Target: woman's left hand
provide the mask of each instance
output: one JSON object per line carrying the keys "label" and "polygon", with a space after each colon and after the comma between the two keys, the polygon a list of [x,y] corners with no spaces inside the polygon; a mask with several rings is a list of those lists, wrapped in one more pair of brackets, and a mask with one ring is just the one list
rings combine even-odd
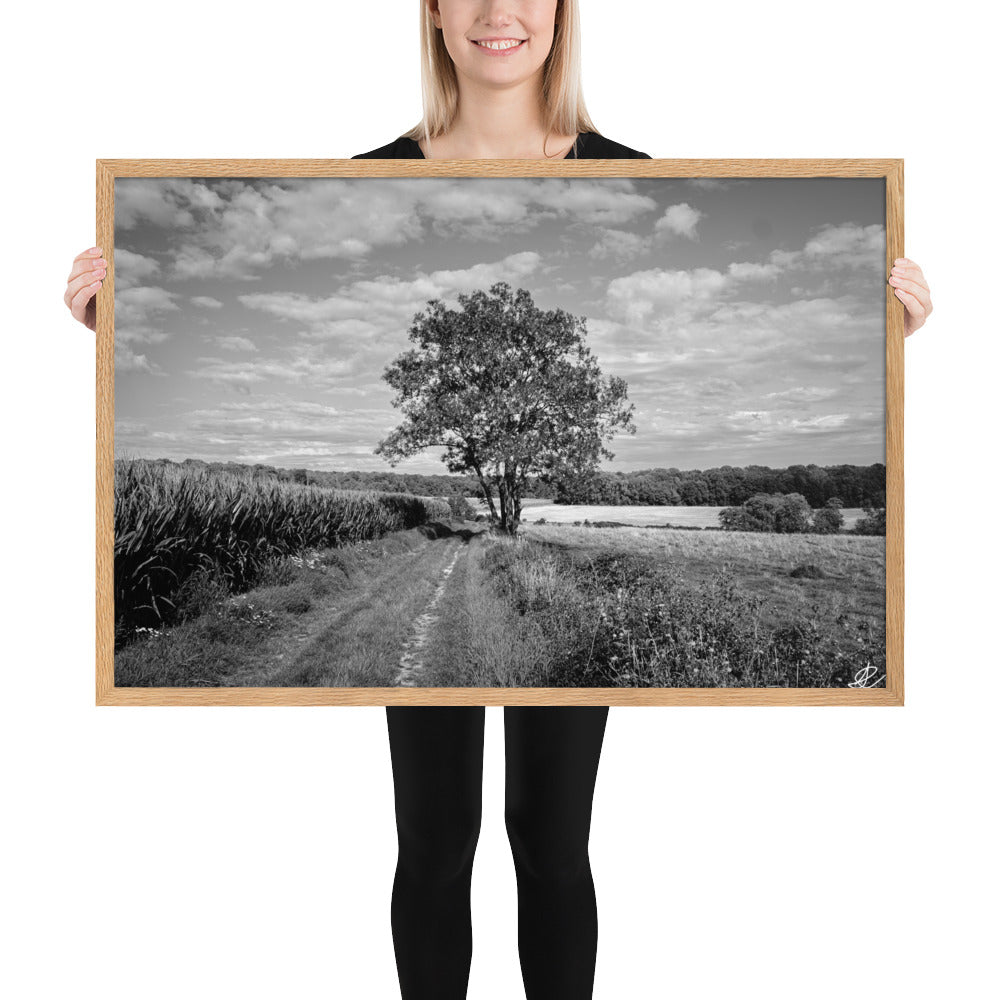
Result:
{"label": "woman's left hand", "polygon": [[933,307],[927,282],[919,266],[907,258],[897,258],[891,271],[888,281],[893,288],[896,295],[905,307],[904,320],[904,336],[908,336],[921,327],[932,312]]}

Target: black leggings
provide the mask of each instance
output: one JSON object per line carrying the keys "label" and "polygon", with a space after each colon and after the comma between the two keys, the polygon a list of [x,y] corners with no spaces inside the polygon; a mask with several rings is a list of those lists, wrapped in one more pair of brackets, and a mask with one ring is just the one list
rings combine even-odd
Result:
{"label": "black leggings", "polygon": [[[505,706],[505,821],[515,863],[518,897],[518,949],[527,1000],[587,1000],[592,997],[597,941],[597,909],[588,851],[593,793],[608,712],[608,706]],[[484,706],[387,706],[399,851],[391,904],[392,931],[402,1000],[463,1000],[467,993],[472,951],[470,895],[472,866],[481,825]]]}

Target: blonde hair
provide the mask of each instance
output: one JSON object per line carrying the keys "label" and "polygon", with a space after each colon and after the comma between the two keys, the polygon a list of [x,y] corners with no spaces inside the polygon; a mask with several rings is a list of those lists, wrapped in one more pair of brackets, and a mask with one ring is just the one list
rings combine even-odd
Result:
{"label": "blonde hair", "polygon": [[[582,132],[599,133],[592,123],[583,98],[581,76],[581,32],[578,0],[559,0],[552,46],[543,68],[543,118],[547,134],[567,135]],[[459,95],[458,81],[454,63],[445,45],[443,33],[435,24],[426,0],[419,0],[421,9],[420,30],[423,119],[402,135],[415,141],[432,139],[448,132],[457,116]]]}

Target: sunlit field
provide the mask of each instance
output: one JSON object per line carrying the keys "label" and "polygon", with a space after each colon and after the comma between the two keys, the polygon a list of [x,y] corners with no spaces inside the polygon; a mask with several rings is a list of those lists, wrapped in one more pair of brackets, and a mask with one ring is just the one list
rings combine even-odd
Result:
{"label": "sunlit field", "polygon": [[[719,528],[719,512],[727,508],[710,506],[658,506],[570,505],[554,504],[542,497],[522,500],[522,522],[533,523],[543,518],[546,523],[571,524],[576,521],[613,521],[636,526],[664,526],[671,525],[683,527]],[[844,519],[844,529],[849,530],[864,513],[860,508],[844,508],[842,512]],[[477,510],[487,513],[486,506],[480,499]]]}

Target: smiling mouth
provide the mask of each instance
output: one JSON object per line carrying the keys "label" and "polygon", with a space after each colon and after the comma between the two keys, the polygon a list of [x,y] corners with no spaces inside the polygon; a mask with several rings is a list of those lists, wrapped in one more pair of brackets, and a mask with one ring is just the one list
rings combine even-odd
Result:
{"label": "smiling mouth", "polygon": [[480,48],[493,52],[503,52],[512,51],[522,46],[528,39],[507,39],[505,40],[497,40],[487,41],[469,40],[475,45]]}

